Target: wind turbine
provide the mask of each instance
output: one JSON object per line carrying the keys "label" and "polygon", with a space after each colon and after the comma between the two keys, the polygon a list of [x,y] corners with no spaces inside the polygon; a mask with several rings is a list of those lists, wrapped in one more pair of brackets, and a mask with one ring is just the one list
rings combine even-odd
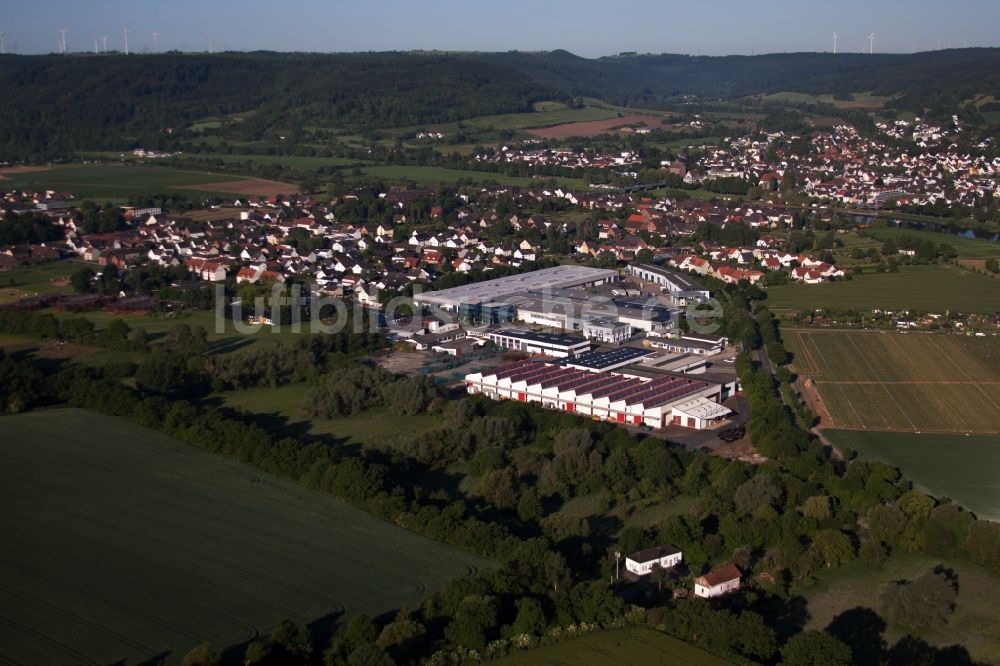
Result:
{"label": "wind turbine", "polygon": [[210,36],[208,39],[208,46],[209,54],[213,54],[214,53],[213,44],[213,37]]}
{"label": "wind turbine", "polygon": [[103,48],[103,53],[107,55],[107,48],[108,36],[102,36]]}
{"label": "wind turbine", "polygon": [[154,53],[158,53],[159,51],[159,39],[160,33],[156,32],[153,33],[154,45]]}
{"label": "wind turbine", "polygon": [[60,53],[65,54],[67,49],[66,42],[66,36],[68,29],[65,28],[58,30],[61,36],[60,43]]}
{"label": "wind turbine", "polygon": [[833,34],[833,52],[836,56],[837,52],[837,45],[839,37],[839,36],[835,31]]}
{"label": "wind turbine", "polygon": [[94,54],[98,54],[99,53],[98,44],[98,38],[94,36]]}
{"label": "wind turbine", "polygon": [[873,54],[874,52],[874,44],[875,34],[873,31],[868,37],[868,39],[870,44],[869,49],[869,54]]}
{"label": "wind turbine", "polygon": [[128,39],[129,31],[126,27],[124,30],[124,52],[126,56],[129,55]]}
{"label": "wind turbine", "polygon": [[6,38],[5,32],[0,32],[0,55],[6,55],[5,42],[5,36]]}

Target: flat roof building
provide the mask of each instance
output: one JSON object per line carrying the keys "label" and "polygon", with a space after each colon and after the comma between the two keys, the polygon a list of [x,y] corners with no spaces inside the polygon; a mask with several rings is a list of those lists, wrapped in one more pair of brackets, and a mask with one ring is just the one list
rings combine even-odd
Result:
{"label": "flat roof building", "polygon": [[684,274],[648,264],[631,264],[626,269],[627,273],[640,279],[659,285],[664,291],[669,292],[676,302],[684,303],[688,301],[704,302],[710,298],[710,291],[695,280]]}
{"label": "flat roof building", "polygon": [[591,351],[560,361],[558,365],[597,372],[604,372],[618,369],[636,363],[642,358],[657,353],[651,350],[625,346],[605,351]]}
{"label": "flat roof building", "polygon": [[558,358],[564,358],[578,355],[590,351],[591,341],[572,336],[551,333],[535,332],[516,329],[503,329],[496,331],[488,331],[485,335],[487,339],[502,348],[533,354],[538,354]]}
{"label": "flat roof building", "polygon": [[583,266],[561,265],[555,267],[508,276],[438,291],[425,292],[414,297],[415,304],[422,306],[436,306],[455,313],[463,304],[495,303],[511,296],[556,289],[589,287],[616,281],[620,278],[617,270],[593,268]]}

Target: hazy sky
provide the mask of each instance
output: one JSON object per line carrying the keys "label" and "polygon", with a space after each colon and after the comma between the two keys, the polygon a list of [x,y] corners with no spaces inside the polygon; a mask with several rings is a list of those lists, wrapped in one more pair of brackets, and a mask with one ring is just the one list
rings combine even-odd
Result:
{"label": "hazy sky", "polygon": [[59,28],[66,28],[69,51],[93,50],[95,37],[108,35],[109,49],[122,49],[124,27],[130,29],[130,50],[140,52],[153,49],[153,32],[160,32],[160,49],[207,50],[210,37],[216,50],[337,51],[367,51],[426,49],[496,51],[565,49],[588,58],[627,51],[710,55],[832,50],[832,32],[840,33],[839,52],[867,49],[866,36],[874,30],[876,52],[905,52],[967,46],[1000,46],[1000,0],[835,0],[818,3],[811,0],[603,0],[367,0],[356,2],[341,0],[220,0],[0,0],[0,31],[5,32],[7,52],[38,53],[58,51]]}

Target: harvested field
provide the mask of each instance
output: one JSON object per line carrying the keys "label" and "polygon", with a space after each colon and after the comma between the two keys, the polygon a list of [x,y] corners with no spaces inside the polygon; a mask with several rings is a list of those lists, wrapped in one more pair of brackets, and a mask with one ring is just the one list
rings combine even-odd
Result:
{"label": "harvested field", "polygon": [[798,374],[808,377],[822,400],[832,422],[821,424],[826,427],[918,432],[946,432],[989,434],[1000,432],[1000,339],[938,334],[791,329],[783,331],[784,342],[793,355],[791,369]]}
{"label": "harvested field", "polygon": [[8,180],[10,175],[49,171],[50,168],[45,166],[14,166],[10,167],[0,167],[0,180]]}
{"label": "harvested field", "polygon": [[18,664],[177,664],[191,647],[206,639],[219,647],[257,638],[286,617],[299,622],[329,622],[360,613],[375,615],[418,602],[452,578],[469,574],[488,562],[417,535],[325,495],[196,448],[125,420],[73,408],[0,417],[0,526],[4,544],[0,558],[0,662]]}
{"label": "harvested field", "polygon": [[221,192],[253,196],[273,196],[281,194],[292,194],[298,192],[298,186],[292,184],[256,178],[248,178],[248,179],[206,183],[185,186],[190,189],[212,192]]}
{"label": "harvested field", "polygon": [[661,116],[630,114],[624,116],[603,120],[568,123],[540,129],[525,130],[531,134],[544,138],[553,139],[564,139],[572,137],[587,137],[609,132],[613,130],[632,125],[644,125],[650,128],[657,128],[661,126],[662,120]]}

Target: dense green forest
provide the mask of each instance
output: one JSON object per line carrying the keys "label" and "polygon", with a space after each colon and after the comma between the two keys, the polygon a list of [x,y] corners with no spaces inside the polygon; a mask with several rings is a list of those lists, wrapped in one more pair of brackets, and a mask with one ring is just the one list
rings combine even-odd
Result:
{"label": "dense green forest", "polygon": [[280,130],[292,143],[303,129],[330,128],[352,132],[455,121],[483,115],[528,111],[536,101],[589,96],[628,106],[658,106],[692,95],[703,100],[738,98],[781,91],[840,95],[863,92],[895,97],[889,105],[900,110],[948,115],[958,112],[961,104],[977,95],[1000,95],[1000,49],[962,49],[910,55],[797,53],[754,56],[701,57],[674,55],[625,55],[588,60],[566,52],[454,54],[426,53],[315,54],[252,53],[79,56],[8,56],[0,58],[0,84],[6,93],[0,101],[0,154],[7,160],[35,161],[68,157],[79,150],[116,150],[139,146],[164,149],[178,146],[185,129],[198,120],[240,117],[240,122],[226,123],[226,139],[253,142]]}
{"label": "dense green forest", "polygon": [[467,61],[455,56],[409,56],[398,54],[313,55],[266,53],[233,53],[213,56],[169,54],[137,57],[0,57],[0,85],[6,92],[0,104],[0,153],[11,159],[42,159],[63,157],[77,150],[115,150],[137,145],[169,147],[173,133],[203,118],[247,114],[234,133],[236,139],[257,140],[267,131],[279,128],[292,137],[305,124],[359,129],[451,121],[482,115],[530,110],[532,102],[551,97],[552,93],[511,68],[484,62],[471,69]]}

